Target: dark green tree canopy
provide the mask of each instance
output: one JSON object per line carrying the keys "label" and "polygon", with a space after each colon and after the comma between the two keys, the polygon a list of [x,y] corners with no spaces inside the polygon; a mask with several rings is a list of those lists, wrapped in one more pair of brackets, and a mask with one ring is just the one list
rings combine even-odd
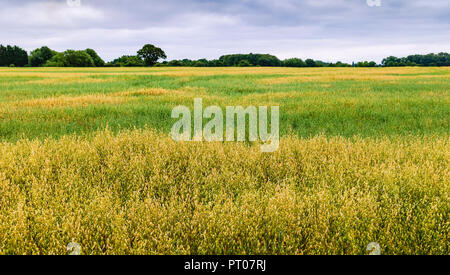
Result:
{"label": "dark green tree canopy", "polygon": [[240,61],[238,65],[240,67],[249,67],[253,65],[247,60],[244,59]]}
{"label": "dark green tree canopy", "polygon": [[95,67],[94,61],[90,55],[85,51],[68,50],[62,53],[58,53],[49,60],[45,65],[49,67]]}
{"label": "dark green tree canopy", "polygon": [[306,59],[305,62],[307,67],[315,67],[317,66],[316,62],[312,59]]}
{"label": "dark green tree canopy", "polygon": [[38,67],[42,66],[49,60],[54,56],[58,53],[57,52],[52,50],[46,46],[44,46],[31,52],[29,62],[30,60],[30,65],[33,67]]}
{"label": "dark green tree canopy", "polygon": [[283,61],[284,66],[289,67],[305,67],[306,65],[306,64],[302,59],[296,58],[291,58]]}
{"label": "dark green tree canopy", "polygon": [[22,67],[28,64],[28,55],[26,51],[17,46],[12,46],[8,45],[5,47],[2,45],[0,45],[0,66],[10,66],[12,65],[18,67]]}
{"label": "dark green tree canopy", "polygon": [[377,66],[376,62],[372,61],[368,62],[369,61],[365,61],[363,62],[359,62],[354,66],[359,67],[375,67]]}
{"label": "dark green tree canopy", "polygon": [[143,61],[140,57],[136,56],[131,56],[125,55],[123,56],[118,58],[107,64],[107,66],[118,67],[137,67],[144,66],[144,62]]}
{"label": "dark green tree canopy", "polygon": [[167,57],[165,53],[162,49],[150,44],[146,44],[142,49],[138,51],[138,56],[142,58],[144,61],[145,65],[150,66],[152,66],[156,64],[159,59],[166,59]]}
{"label": "dark green tree canopy", "polygon": [[95,50],[89,48],[85,50],[86,53],[90,55],[93,60],[96,67],[101,67],[105,66],[105,63],[103,59],[97,54]]}
{"label": "dark green tree canopy", "polygon": [[382,65],[388,67],[407,66],[450,66],[450,54],[442,52],[438,54],[431,53],[426,55],[411,55],[406,57],[400,58],[394,56],[390,56],[382,60]]}
{"label": "dark green tree canopy", "polygon": [[[63,67],[91,67],[114,66],[122,67],[143,66],[174,66],[197,67],[263,66],[278,67],[278,66],[291,67],[375,67],[380,65],[373,61],[365,61],[355,62],[351,65],[340,61],[335,63],[325,62],[309,58],[304,61],[299,58],[290,58],[282,61],[275,56],[268,54],[237,54],[223,55],[219,59],[211,60],[204,59],[193,60],[187,59],[158,62],[161,59],[168,58],[162,49],[148,43],[134,56],[125,55],[114,60],[106,64],[95,50],[89,48],[83,51],[68,50],[61,53],[52,50],[46,46],[33,50],[30,55],[23,49],[17,46],[6,46],[0,45],[0,66],[13,66],[18,67],[27,66],[38,67],[42,66]],[[404,66],[450,66],[450,53],[442,52],[437,54],[432,53],[424,55],[417,54],[399,58],[400,57],[390,56],[383,59],[381,66],[387,67]]]}
{"label": "dark green tree canopy", "polygon": [[239,54],[225,55],[220,57],[219,60],[223,65],[224,66],[238,66],[241,61],[245,60],[250,63],[251,66],[280,66],[282,62],[275,56],[267,54],[255,54],[251,53],[249,54]]}

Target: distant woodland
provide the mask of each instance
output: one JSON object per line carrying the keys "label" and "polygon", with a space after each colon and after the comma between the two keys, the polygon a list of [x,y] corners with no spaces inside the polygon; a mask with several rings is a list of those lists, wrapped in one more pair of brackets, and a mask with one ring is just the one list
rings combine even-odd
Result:
{"label": "distant woodland", "polygon": [[268,54],[233,54],[221,56],[219,59],[209,60],[205,59],[193,60],[188,59],[165,61],[167,58],[166,54],[162,49],[148,43],[134,55],[124,55],[106,63],[93,49],[79,50],[67,50],[63,52],[58,52],[53,50],[46,46],[34,50],[29,53],[20,47],[7,45],[7,46],[0,45],[0,66],[7,67],[142,67],[146,66],[197,67],[249,67],[253,66],[276,67],[381,67],[424,66],[450,66],[450,54],[442,52],[437,54],[432,53],[424,55],[412,55],[405,57],[400,57],[390,56],[383,59],[381,64],[371,61],[361,61],[350,64],[341,62],[331,63],[318,60],[308,59],[292,58],[281,60],[276,56]]}

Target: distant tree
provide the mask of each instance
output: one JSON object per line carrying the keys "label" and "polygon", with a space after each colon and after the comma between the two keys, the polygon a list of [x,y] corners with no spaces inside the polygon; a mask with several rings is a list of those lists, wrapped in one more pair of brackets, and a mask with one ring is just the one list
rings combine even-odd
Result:
{"label": "distant tree", "polygon": [[125,55],[123,56],[118,58],[107,64],[108,66],[121,67],[140,67],[144,66],[144,62],[143,61],[140,57],[136,56],[131,56]]}
{"label": "distant tree", "polygon": [[319,60],[317,60],[313,62],[315,62],[315,67],[328,67],[329,65],[330,64]]}
{"label": "distant tree", "polygon": [[37,49],[36,49],[30,53],[29,62],[29,64],[33,67],[38,67],[42,66],[49,60],[58,53],[45,46],[42,47]]}
{"label": "distant tree", "polygon": [[450,66],[450,55],[447,53],[442,52],[437,55],[438,61],[438,66]]}
{"label": "distant tree", "polygon": [[310,59],[306,59],[305,62],[307,67],[316,67],[316,62],[314,60]]}
{"label": "distant tree", "polygon": [[420,55],[412,55],[405,58],[406,57],[400,58],[398,58],[394,56],[390,56],[382,60],[382,66],[389,67],[410,66],[429,66],[430,62],[436,61],[434,54],[426,55],[426,56]]}
{"label": "distant tree", "polygon": [[94,61],[90,55],[85,51],[66,50],[65,52],[59,53],[54,56],[46,62],[45,66],[50,67],[95,67]]}
{"label": "distant tree", "polygon": [[382,61],[382,65],[385,66],[390,67],[397,66],[401,61],[400,59],[394,56],[390,56],[388,57],[383,59]]}
{"label": "distant tree", "polygon": [[193,62],[192,60],[188,59],[185,59],[181,60],[183,64],[183,66],[191,66]]}
{"label": "distant tree", "polygon": [[363,62],[358,62],[356,65],[356,67],[376,67],[377,63],[376,65],[376,62],[372,61],[368,62],[369,61],[365,61]]}
{"label": "distant tree", "polygon": [[351,65],[346,63],[344,63],[340,61],[339,61],[337,62],[336,62],[335,66],[338,67],[351,67]]}
{"label": "distant tree", "polygon": [[69,66],[68,62],[63,53],[57,53],[42,66],[47,67],[69,67]]}
{"label": "distant tree", "polygon": [[253,65],[247,60],[241,60],[238,65],[240,67],[249,67]]}
{"label": "distant tree", "polygon": [[12,64],[19,67],[22,67],[28,64],[28,55],[27,51],[26,51],[21,48],[17,46],[14,46],[13,49],[13,54],[14,58]]}
{"label": "distant tree", "polygon": [[239,64],[242,60],[246,60],[248,62],[252,65],[263,66],[280,66],[282,63],[277,57],[272,55],[266,54],[255,54],[252,53],[248,54],[239,54],[225,55],[220,57],[219,60],[223,65],[224,66],[239,66]]}
{"label": "distant tree", "polygon": [[351,67],[352,65],[339,61],[337,62],[333,64],[334,63],[330,63],[329,62],[328,67]]}
{"label": "distant tree", "polygon": [[87,52],[83,51],[73,51],[69,50],[64,53],[68,61],[70,67],[95,67],[95,65],[94,61],[90,55]]}
{"label": "distant tree", "polygon": [[167,63],[169,67],[170,66],[177,67],[183,66],[183,62],[182,62],[178,60],[172,60]]}
{"label": "distant tree", "polygon": [[6,47],[4,47],[4,46],[0,44],[0,66],[6,66]]}
{"label": "distant tree", "polygon": [[207,66],[207,62],[206,62],[203,60],[196,60],[198,61],[194,61],[192,64],[192,66],[197,67],[205,67]]}
{"label": "distant tree", "polygon": [[408,62],[410,62],[407,64],[414,66],[416,66],[420,64],[421,66],[423,63],[423,55],[411,55],[407,57]]}
{"label": "distant tree", "polygon": [[208,62],[210,67],[223,67],[224,65],[222,61],[220,60],[215,59],[217,60],[212,60]]}
{"label": "distant tree", "polygon": [[200,59],[198,60],[193,62],[192,65],[192,66],[197,67],[205,67],[209,66],[209,64],[208,60],[204,59]]}
{"label": "distant tree", "polygon": [[296,58],[291,58],[283,61],[283,65],[287,67],[305,67],[306,65],[306,64],[302,59]]}
{"label": "distant tree", "polygon": [[165,53],[162,49],[150,44],[146,44],[142,49],[137,52],[139,57],[141,57],[144,61],[145,65],[150,66],[152,66],[156,64],[159,59],[166,59],[167,57]]}
{"label": "distant tree", "polygon": [[190,67],[188,66],[199,67],[220,67],[224,66],[223,62],[219,60],[213,60],[201,59],[194,61],[188,59],[185,59],[181,60],[172,60],[168,62],[163,62],[163,64],[167,64],[167,66],[171,66],[175,67],[179,66],[183,66]]}
{"label": "distant tree", "polygon": [[[318,60],[308,59],[304,61],[298,58],[292,58],[281,61],[275,56],[267,54],[237,54],[223,55],[217,60],[200,59],[195,61],[189,59],[165,61],[160,65],[171,66],[193,66],[197,67],[246,66],[266,66],[305,67],[376,67],[379,65],[374,61],[368,61],[354,62],[350,65],[339,61],[335,63],[329,63]],[[382,66],[450,66],[450,58],[448,53],[440,53],[438,54],[416,55],[400,58],[393,56],[383,59]],[[158,63],[144,63],[144,58],[143,49],[140,55],[136,56],[124,56],[113,61],[107,64],[109,66],[140,66]],[[155,48],[151,45],[146,45],[145,49],[149,51]],[[0,46],[0,52],[3,50]]]}
{"label": "distant tree", "polygon": [[28,55],[26,51],[17,46],[12,46],[8,45],[5,47],[1,45],[0,46],[0,66],[7,66],[14,65],[14,67],[22,67],[28,64]]}
{"label": "distant tree", "polygon": [[85,50],[86,53],[90,55],[93,60],[96,67],[101,67],[105,66],[105,63],[103,59],[97,54],[95,50],[89,48]]}
{"label": "distant tree", "polygon": [[276,57],[271,55],[266,54],[264,55],[259,56],[254,64],[258,65],[259,66],[279,66],[281,65],[281,61]]}

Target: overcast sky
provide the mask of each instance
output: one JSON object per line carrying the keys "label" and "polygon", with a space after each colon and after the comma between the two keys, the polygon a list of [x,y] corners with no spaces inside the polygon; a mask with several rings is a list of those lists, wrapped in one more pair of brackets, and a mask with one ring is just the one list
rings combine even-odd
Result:
{"label": "overcast sky", "polygon": [[82,0],[79,6],[76,0],[0,0],[0,44],[16,44],[29,51],[44,45],[56,50],[94,48],[107,62],[124,54],[132,55],[146,43],[154,44],[164,49],[169,59],[182,59],[217,58],[223,54],[238,53],[271,53],[283,59],[290,57],[311,58],[326,61],[345,61],[374,60],[378,62],[388,55],[404,56],[415,53],[450,52],[450,0],[381,0],[381,6],[367,4],[378,0],[186,0]]}

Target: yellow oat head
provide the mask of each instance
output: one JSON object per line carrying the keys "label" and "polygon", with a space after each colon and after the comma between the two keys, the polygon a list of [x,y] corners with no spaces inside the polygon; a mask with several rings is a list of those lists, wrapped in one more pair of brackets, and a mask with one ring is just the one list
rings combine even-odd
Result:
{"label": "yellow oat head", "polygon": [[248,145],[241,143],[177,143],[166,135],[150,130],[137,130],[118,133],[103,131],[88,137],[67,136],[57,140],[52,139],[0,144],[0,253],[5,254],[66,254],[67,243],[75,239],[83,248],[83,254],[359,254],[367,254],[366,244],[375,239],[382,244],[386,254],[447,254],[449,226],[447,221],[450,190],[450,163],[449,139],[445,137],[376,139],[314,137],[309,139],[294,137],[282,138],[279,150],[272,154],[261,154],[258,144]]}

